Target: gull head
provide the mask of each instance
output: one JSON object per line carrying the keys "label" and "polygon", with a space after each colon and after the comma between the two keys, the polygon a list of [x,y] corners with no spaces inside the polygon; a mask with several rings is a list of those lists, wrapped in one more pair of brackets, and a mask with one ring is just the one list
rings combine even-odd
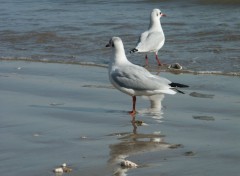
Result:
{"label": "gull head", "polygon": [[122,44],[122,41],[119,37],[112,37],[109,41],[109,42],[106,46],[106,47],[110,47],[114,48],[124,44]]}
{"label": "gull head", "polygon": [[151,19],[160,19],[162,17],[167,16],[158,9],[153,9],[152,13],[151,14]]}
{"label": "gull head", "polygon": [[106,46],[106,47],[110,47],[112,48],[114,52],[123,54],[124,52],[125,54],[123,43],[121,39],[122,38],[116,37],[112,37],[109,42]]}
{"label": "gull head", "polygon": [[117,37],[112,37],[109,42],[106,46],[107,47],[111,47],[112,49],[113,57],[111,58],[115,61],[113,62],[123,63],[121,62],[126,62],[127,60],[125,53],[124,46],[122,41],[121,38]]}

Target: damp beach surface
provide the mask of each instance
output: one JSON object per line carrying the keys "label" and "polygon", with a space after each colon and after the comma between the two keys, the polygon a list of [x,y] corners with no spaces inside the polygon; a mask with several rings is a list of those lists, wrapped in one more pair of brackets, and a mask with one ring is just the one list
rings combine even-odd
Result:
{"label": "damp beach surface", "polygon": [[[1,143],[0,164],[1,174],[7,176],[23,175],[27,176],[54,175],[53,169],[64,163],[72,168],[72,172],[63,174],[68,176],[109,175],[137,175],[141,176],[150,175],[179,175],[200,176],[204,175],[233,176],[237,175],[239,171],[240,149],[240,142],[238,138],[240,134],[240,108],[239,91],[240,85],[238,76],[178,74],[174,74],[161,71],[161,75],[173,81],[186,84],[191,87],[183,90],[186,94],[166,95],[163,100],[161,112],[143,111],[150,107],[149,101],[137,97],[137,108],[139,112],[135,117],[135,124],[128,112],[131,108],[131,97],[118,91],[111,86],[108,80],[107,68],[97,66],[17,61],[0,61],[0,125]],[[137,164],[138,168],[121,168],[120,163],[124,158]],[[152,74],[158,74],[158,70],[152,70]]]}
{"label": "damp beach surface", "polygon": [[[240,157],[240,118],[240,94],[239,69],[240,19],[239,0],[190,0],[186,1],[124,0],[113,1],[105,0],[84,1],[78,0],[46,0],[40,1],[12,0],[1,2],[0,10],[0,134],[1,138],[0,153],[0,165],[1,175],[8,176],[22,175],[27,176],[54,176],[53,170],[65,163],[72,171],[62,175],[77,176],[85,176],[112,175],[119,176],[128,175],[201,176],[205,175],[230,176],[235,176],[239,174]],[[133,121],[128,112],[131,108],[131,97],[116,90],[109,83],[106,65],[109,63],[110,51],[105,49],[106,44],[112,36],[118,36],[122,38],[126,51],[127,56],[131,62],[140,65],[144,65],[144,55],[128,53],[136,44],[140,34],[147,29],[149,22],[149,15],[153,8],[158,8],[168,16],[160,20],[166,37],[165,45],[159,52],[160,60],[165,64],[172,64],[179,63],[184,69],[173,73],[158,68],[153,54],[149,54],[149,70],[154,74],[159,74],[173,81],[191,86],[183,90],[186,94],[166,95],[161,102],[162,106],[161,111],[148,110],[150,103],[147,99],[137,98],[137,108],[139,112]],[[137,164],[136,168],[120,167],[121,163],[125,159]]]}

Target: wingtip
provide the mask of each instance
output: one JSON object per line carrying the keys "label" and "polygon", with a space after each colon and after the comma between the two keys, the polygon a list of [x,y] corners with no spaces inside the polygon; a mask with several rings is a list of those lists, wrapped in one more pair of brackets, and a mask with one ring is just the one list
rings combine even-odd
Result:
{"label": "wingtip", "polygon": [[138,51],[135,47],[134,49],[130,50],[130,53],[134,53]]}
{"label": "wingtip", "polygon": [[170,83],[169,85],[172,87],[177,88],[175,87],[182,88],[186,88],[190,86],[178,83]]}
{"label": "wingtip", "polygon": [[186,88],[190,86],[178,83],[171,83],[169,84],[172,88],[173,89],[177,92],[182,94],[186,94],[184,92],[176,88]]}

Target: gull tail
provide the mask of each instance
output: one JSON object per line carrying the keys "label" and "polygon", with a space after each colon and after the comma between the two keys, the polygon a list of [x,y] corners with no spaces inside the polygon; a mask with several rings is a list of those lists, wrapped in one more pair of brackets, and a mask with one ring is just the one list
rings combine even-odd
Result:
{"label": "gull tail", "polygon": [[171,87],[172,88],[178,92],[179,93],[186,94],[184,92],[177,89],[178,88],[186,88],[190,86],[178,83],[171,83],[169,84]]}
{"label": "gull tail", "polygon": [[138,49],[134,48],[135,49],[130,50],[130,53],[133,53],[138,52]]}

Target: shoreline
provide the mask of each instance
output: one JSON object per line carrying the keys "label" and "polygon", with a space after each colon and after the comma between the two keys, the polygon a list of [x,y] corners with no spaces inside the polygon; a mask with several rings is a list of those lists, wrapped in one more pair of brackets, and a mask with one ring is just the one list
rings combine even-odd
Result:
{"label": "shoreline", "polygon": [[[158,67],[152,66],[148,68],[147,69],[151,72],[163,72],[175,74],[183,74],[202,75],[212,75],[229,76],[240,76],[240,72],[232,72],[214,71],[215,70],[209,71],[197,71],[185,69],[173,69],[167,68],[172,64],[168,64],[168,65]],[[18,59],[12,58],[11,59],[7,58],[0,58],[0,62],[2,61],[19,62],[17,61],[24,62],[48,63],[57,64],[66,64],[77,65],[88,66],[97,67],[108,68],[108,65],[106,64],[99,64],[92,62],[85,62],[67,61],[62,61],[52,60],[54,61],[48,60],[34,60],[26,58],[20,59],[19,57]],[[175,64],[177,63],[172,63]]]}

